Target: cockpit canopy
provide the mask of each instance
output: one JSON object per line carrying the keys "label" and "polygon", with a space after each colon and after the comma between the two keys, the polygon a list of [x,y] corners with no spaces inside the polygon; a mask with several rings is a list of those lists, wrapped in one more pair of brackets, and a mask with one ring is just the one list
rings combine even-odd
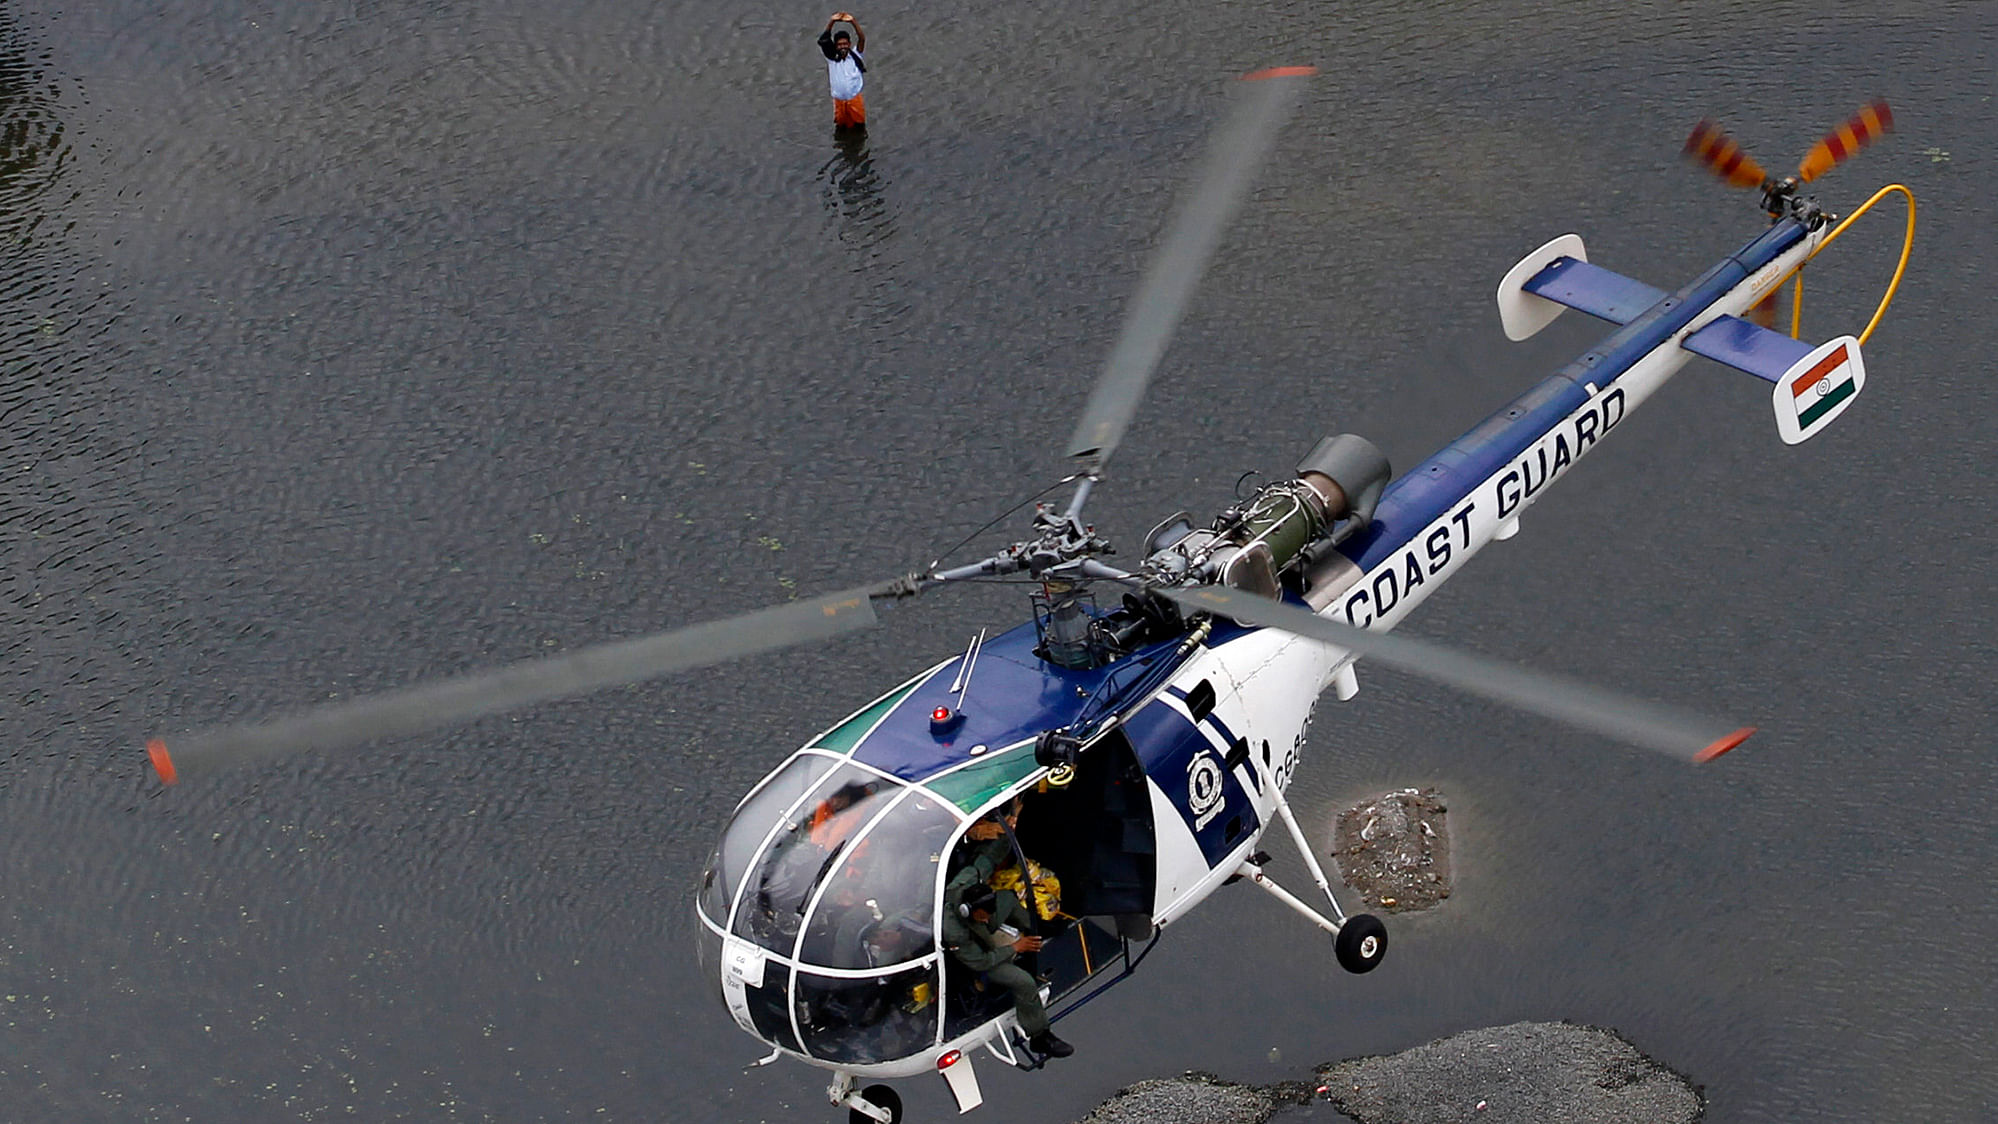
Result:
{"label": "cockpit canopy", "polygon": [[[807,753],[795,759],[739,812],[724,835],[720,878],[709,890],[719,908],[723,894],[734,901],[728,931],[770,952],[807,965],[840,969],[878,968],[922,958],[934,950],[933,917],[938,865],[960,820],[935,797],[891,778],[827,757]],[[805,799],[783,799],[810,784]],[[748,856],[738,865],[728,862],[731,851]]]}
{"label": "cockpit canopy", "polygon": [[[844,756],[808,749],[791,758],[744,802],[723,832],[701,889],[699,906],[709,933],[704,950],[727,944],[727,956],[751,955],[758,963],[748,975],[723,973],[725,999],[740,1021],[765,1040],[816,1057],[854,1063],[905,1057],[936,1042],[940,960],[936,942],[936,903],[945,859],[965,822],[965,813],[940,794],[855,764]],[[1030,751],[1013,755],[1016,770],[1033,770]]]}
{"label": "cockpit canopy", "polygon": [[[1036,759],[1033,729],[995,722],[991,729],[1011,736],[996,745],[936,739],[928,722],[932,700],[917,697],[942,669],[933,669],[823,733],[772,772],[739,806],[721,833],[697,896],[703,958],[737,1024],[764,1041],[808,1057],[857,1067],[913,1060],[1003,1013],[1009,997],[991,988],[981,993],[964,966],[939,947],[940,897],[947,876],[969,863],[971,824],[1038,784],[1048,771]],[[1075,907],[1106,914],[1145,913],[1152,905],[1149,845],[1130,855],[1131,840],[1149,841],[1150,808],[1137,759],[1126,744],[1085,761],[1070,786],[1036,796],[1037,815],[1023,816],[1014,848],[1062,872]],[[1104,958],[1075,937],[1072,952],[1049,953],[1049,969],[1082,979]],[[1060,671],[1039,695],[1079,706],[1075,680],[1090,681],[1097,673]],[[1024,627],[1016,641],[1023,652],[1033,643],[1033,629]],[[1072,715],[1033,712],[1034,724]]]}

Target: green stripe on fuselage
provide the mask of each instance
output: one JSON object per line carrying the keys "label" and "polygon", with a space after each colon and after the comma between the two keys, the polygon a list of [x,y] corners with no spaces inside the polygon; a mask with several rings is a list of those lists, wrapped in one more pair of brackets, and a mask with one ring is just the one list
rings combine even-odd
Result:
{"label": "green stripe on fuselage", "polygon": [[1041,768],[1032,751],[1033,741],[1027,741],[924,782],[924,786],[968,813],[973,811]]}
{"label": "green stripe on fuselage", "polygon": [[817,747],[838,753],[850,753],[866,733],[873,729],[886,714],[902,701],[922,682],[924,677],[918,679],[884,697],[829,732],[814,743]]}

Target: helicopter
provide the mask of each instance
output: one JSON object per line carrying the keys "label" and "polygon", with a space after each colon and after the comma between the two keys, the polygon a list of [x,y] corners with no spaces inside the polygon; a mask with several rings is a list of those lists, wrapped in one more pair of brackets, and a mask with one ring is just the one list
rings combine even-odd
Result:
{"label": "helicopter", "polygon": [[[332,750],[837,636],[877,624],[875,607],[964,581],[1027,575],[1032,618],[929,665],[807,741],[743,797],[722,829],[694,896],[702,966],[731,1019],[770,1049],[752,1068],[789,1058],[832,1071],[827,1099],[853,1121],[899,1122],[901,1098],[886,1081],[940,1073],[962,1113],[983,1103],[973,1053],[1032,1070],[1059,1054],[1024,1029],[1020,1006],[961,962],[947,935],[949,913],[971,914],[948,890],[992,824],[1042,946],[1030,956],[1043,1014],[1056,1022],[1134,974],[1167,929],[1228,884],[1252,883],[1331,936],[1336,962],[1357,974],[1383,962],[1388,932],[1376,916],[1344,912],[1288,800],[1321,695],[1353,699],[1362,657],[1695,764],[1737,748],[1755,729],[1390,632],[1485,545],[1517,535],[1522,513],[1697,354],[1769,382],[1779,437],[1793,445],[1821,433],[1852,405],[1866,378],[1860,350],[1894,291],[1864,333],[1811,344],[1760,324],[1779,289],[1882,194],[1842,222],[1799,189],[1892,128],[1891,111],[1878,101],[1818,142],[1791,177],[1769,176],[1719,127],[1702,121],[1685,150],[1733,185],[1760,189],[1769,227],[1674,293],[1590,264],[1580,236],[1563,234],[1518,260],[1496,290],[1506,336],[1526,340],[1571,308],[1616,325],[1609,337],[1398,478],[1377,446],[1351,433],[1325,437],[1300,460],[1291,478],[1266,484],[1204,524],[1182,510],[1158,522],[1129,569],[1105,563],[1113,545],[1082,517],[1227,226],[1314,71],[1289,66],[1247,74],[1164,233],[1069,443],[1073,490],[1065,504],[1036,503],[1029,535],[967,565],[930,567],[842,592],[278,717],[146,742],[150,764],[163,784],[284,752]],[[1302,857],[1323,908],[1272,879],[1263,840],[1277,825]],[[1035,877],[1058,872],[1058,895]]]}

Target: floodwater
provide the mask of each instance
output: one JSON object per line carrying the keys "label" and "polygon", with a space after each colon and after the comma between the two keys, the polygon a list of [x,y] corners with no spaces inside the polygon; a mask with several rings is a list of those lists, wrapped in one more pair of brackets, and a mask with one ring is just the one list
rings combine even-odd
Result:
{"label": "floodwater", "polygon": [[[1230,234],[1091,512],[1127,547],[1171,509],[1217,510],[1246,469],[1280,474],[1323,432],[1358,431],[1408,467],[1599,334],[1574,313],[1527,345],[1503,341],[1490,292],[1517,256],[1575,229],[1599,262],[1673,288],[1757,231],[1755,207],[1677,159],[1691,122],[1715,114],[1773,168],[1872,95],[1892,101],[1901,131],[1817,184],[1834,210],[1901,180],[1922,204],[1914,266],[1867,354],[1868,390],[1828,434],[1793,450],[1776,439],[1763,386],[1699,360],[1409,623],[1409,631],[1762,724],[1757,739],[1699,771],[1363,667],[1359,699],[1321,708],[1295,802],[1322,831],[1342,803],[1384,787],[1439,786],[1450,803],[1460,891],[1432,915],[1399,920],[1382,970],[1348,977],[1313,929],[1240,885],[1170,932],[1142,974],[1063,1024],[1079,1055],[1033,1076],[982,1066],[990,1119],[1068,1122],[1128,1081],[1195,1068],[1260,1083],[1494,1022],[1553,1017],[1613,1027],[1706,1086],[1712,1121],[1974,1121],[1998,1115],[1993,680],[1992,198],[1994,10],[1990,4],[1649,3],[1565,8],[1557,28],[1510,4],[1142,3],[868,8],[870,138],[835,141],[811,12],[790,4],[95,1],[0,10],[0,968],[0,1104],[16,1120],[832,1120],[817,1070],[765,1068],[695,970],[691,886],[732,802],[793,745],[980,628],[1020,618],[1012,588],[945,590],[856,638],[338,756],[296,759],[162,792],[143,771],[143,737],[748,609],[916,566],[1064,471],[1059,455],[1170,200],[1236,72],[1303,61],[1323,68]],[[1805,332],[1857,330],[1892,271],[1903,212],[1890,200],[1808,272]],[[949,1115],[941,1081],[905,1086],[918,1119]]]}

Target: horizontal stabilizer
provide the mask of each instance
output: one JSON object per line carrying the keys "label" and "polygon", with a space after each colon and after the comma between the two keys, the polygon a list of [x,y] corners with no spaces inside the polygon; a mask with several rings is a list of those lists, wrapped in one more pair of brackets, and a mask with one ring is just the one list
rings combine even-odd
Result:
{"label": "horizontal stabilizer", "polygon": [[1636,280],[1589,264],[1581,237],[1569,233],[1551,240],[1517,262],[1501,281],[1497,295],[1502,324],[1509,339],[1526,340],[1553,321],[1566,308],[1573,308],[1621,326],[1627,324],[1665,298],[1666,293]]}
{"label": "horizontal stabilizer", "polygon": [[1523,285],[1524,291],[1621,326],[1627,324],[1666,297],[1663,291],[1636,280],[1573,258],[1563,258],[1548,265]]}
{"label": "horizontal stabilizer", "polygon": [[1857,339],[1845,335],[1817,346],[1732,316],[1722,316],[1684,338],[1683,346],[1689,351],[1773,383],[1773,406],[1780,435],[1787,444],[1798,444],[1821,431],[1846,407],[1864,385],[1864,370]]}
{"label": "horizontal stabilizer", "polygon": [[1689,351],[1773,383],[1780,381],[1802,358],[1814,350],[1814,345],[1762,327],[1734,316],[1723,316],[1687,336],[1682,345]]}

